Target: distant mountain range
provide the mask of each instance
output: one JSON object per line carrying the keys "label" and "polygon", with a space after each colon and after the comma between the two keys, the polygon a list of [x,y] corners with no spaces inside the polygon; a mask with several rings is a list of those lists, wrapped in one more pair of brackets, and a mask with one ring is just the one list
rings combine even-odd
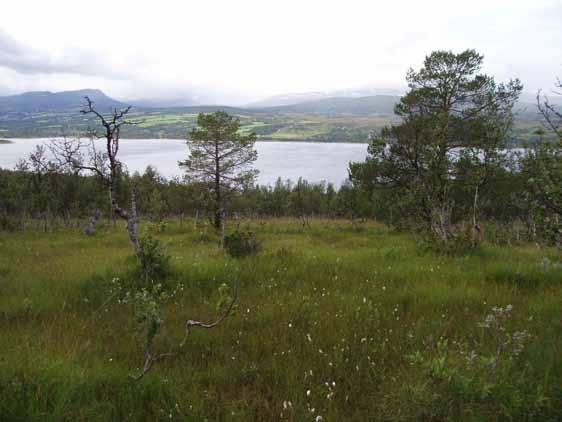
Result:
{"label": "distant mountain range", "polygon": [[100,90],[94,89],[86,89],[82,90],[55,92],[43,91],[27,92],[22,94],[2,97],[0,97],[0,113],[29,113],[55,111],[78,111],[84,104],[84,97],[87,96],[101,109],[106,109],[114,107],[123,107],[124,104],[109,97]]}
{"label": "distant mountain range", "polygon": [[[390,90],[360,89],[327,93],[310,93],[281,96],[265,100],[243,108],[220,105],[197,105],[190,99],[175,101],[164,100],[118,101],[93,88],[75,91],[53,92],[43,91],[0,97],[0,138],[59,136],[64,133],[82,133],[98,123],[92,116],[83,116],[78,112],[84,104],[84,97],[88,96],[102,113],[112,108],[122,108],[128,105],[134,106],[129,117],[140,124],[128,126],[125,136],[133,138],[184,138],[188,130],[196,124],[197,114],[223,110],[240,118],[243,131],[254,131],[260,140],[327,142],[367,142],[371,133],[397,120],[393,112],[394,105],[400,100],[400,93]],[[521,144],[535,139],[534,131],[543,124],[532,95],[525,95],[515,108],[516,118],[512,144]]]}
{"label": "distant mountain range", "polygon": [[145,108],[159,108],[182,107],[188,107],[200,105],[200,103],[192,98],[177,98],[173,99],[165,98],[142,98],[144,99],[131,100],[126,102],[134,107]]}
{"label": "distant mountain range", "polygon": [[265,108],[267,112],[292,113],[308,113],[315,114],[360,116],[369,115],[389,115],[393,114],[394,105],[399,101],[400,96],[384,95],[378,95],[374,96],[360,97],[355,98],[349,97],[331,97],[289,105],[285,105]]}
{"label": "distant mountain range", "polygon": [[328,98],[331,96],[327,93],[323,92],[307,92],[301,93],[284,94],[270,97],[250,103],[245,106],[247,108],[265,108],[289,105],[292,105],[305,102],[315,101]]}
{"label": "distant mountain range", "polygon": [[392,114],[394,105],[400,97],[389,95],[379,95],[364,97],[327,97],[322,94],[308,93],[301,96],[291,96],[284,99],[290,104],[275,104],[283,100],[266,100],[258,107],[256,102],[252,107],[233,107],[218,105],[205,105],[195,104],[190,98],[184,101],[176,100],[171,101],[157,100],[118,101],[104,94],[101,90],[93,89],[57,92],[42,91],[38,92],[29,92],[17,95],[0,97],[0,113],[27,113],[77,111],[84,105],[84,97],[88,96],[101,111],[116,107],[118,108],[130,105],[137,109],[182,109],[194,112],[222,109],[235,110],[248,110],[258,113],[262,112],[273,113],[309,113],[333,115],[369,115]]}
{"label": "distant mountain range", "polygon": [[333,98],[347,97],[352,98],[383,96],[391,96],[398,97],[402,95],[401,91],[393,89],[384,89],[369,87],[361,87],[357,88],[323,92],[318,91],[316,92],[292,93],[273,96],[254,102],[247,104],[245,108],[267,108],[305,103]]}

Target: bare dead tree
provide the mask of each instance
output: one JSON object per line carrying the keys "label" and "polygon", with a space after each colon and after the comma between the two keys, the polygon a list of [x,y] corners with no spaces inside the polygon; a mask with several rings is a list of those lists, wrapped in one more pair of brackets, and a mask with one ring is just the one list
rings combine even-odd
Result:
{"label": "bare dead tree", "polygon": [[[562,178],[562,166],[560,165],[562,157],[562,111],[550,101],[547,95],[541,96],[541,90],[537,94],[537,106],[545,122],[558,138],[558,142],[550,144],[547,148],[546,153],[548,158],[542,166],[542,179],[539,189],[542,205],[551,212],[555,226],[556,238],[556,244],[558,248],[562,250],[562,224],[561,220],[562,212],[562,197],[560,189]],[[557,78],[553,93],[558,96],[562,96],[562,82],[560,78]]]}
{"label": "bare dead tree", "polygon": [[[89,146],[80,139],[69,139],[65,137],[51,142],[50,149],[60,167],[76,173],[89,172],[98,176],[108,193],[111,214],[125,221],[130,240],[136,253],[139,253],[138,226],[138,216],[136,208],[136,199],[134,189],[131,195],[130,211],[128,211],[119,204],[116,192],[116,183],[123,173],[123,165],[118,157],[121,130],[124,125],[136,124],[126,118],[131,109],[131,106],[121,109],[114,108],[109,114],[105,115],[96,109],[94,102],[86,96],[86,104],[80,112],[84,115],[93,115],[101,126],[102,130],[89,130]],[[86,230],[89,235],[93,233],[98,218],[92,218]],[[104,140],[104,149],[98,149],[95,140]]]}
{"label": "bare dead tree", "polygon": [[97,222],[101,216],[101,211],[98,209],[96,209],[89,222],[88,225],[84,231],[86,235],[91,236],[94,234]]}
{"label": "bare dead tree", "polygon": [[213,322],[209,323],[205,323],[197,320],[187,320],[185,327],[185,335],[178,347],[178,351],[174,352],[166,352],[158,354],[153,354],[152,347],[152,340],[147,341],[145,345],[144,352],[145,361],[141,372],[136,376],[130,376],[134,381],[138,381],[144,377],[151,369],[155,363],[166,358],[175,356],[182,351],[192,329],[194,328],[211,329],[216,327],[222,323],[230,314],[237,300],[238,295],[239,281],[237,280],[234,285],[233,292],[233,296],[228,306],[219,318]]}
{"label": "bare dead tree", "polygon": [[[555,107],[550,101],[547,95],[542,95],[542,92],[539,90],[537,94],[537,106],[539,111],[552,131],[562,140],[562,112]],[[562,81],[558,78],[555,84],[555,88],[562,89]],[[558,91],[553,91],[557,95],[562,95],[562,92]]]}

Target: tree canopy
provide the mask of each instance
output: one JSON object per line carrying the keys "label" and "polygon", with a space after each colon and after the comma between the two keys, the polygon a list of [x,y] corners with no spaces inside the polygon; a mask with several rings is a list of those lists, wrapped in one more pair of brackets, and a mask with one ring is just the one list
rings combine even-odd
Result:
{"label": "tree canopy", "polygon": [[409,69],[406,78],[410,89],[395,107],[395,114],[401,118],[400,123],[385,128],[371,139],[367,162],[350,164],[350,176],[353,182],[376,192],[380,197],[393,198],[401,220],[408,220],[423,225],[440,238],[446,240],[450,235],[454,202],[452,192],[460,180],[456,174],[461,153],[473,162],[473,170],[479,169],[479,173],[474,172],[469,181],[475,185],[474,189],[483,182],[483,168],[499,158],[498,152],[506,138],[512,123],[512,108],[523,87],[517,79],[504,84],[496,84],[492,77],[480,73],[484,57],[473,50],[467,50],[458,54],[448,51],[435,51],[425,58],[423,67],[418,71]]}
{"label": "tree canopy", "polygon": [[187,143],[189,148],[190,154],[188,159],[179,163],[185,170],[189,180],[200,182],[212,196],[215,228],[221,228],[224,203],[232,192],[253,183],[257,174],[257,170],[251,168],[251,164],[257,159],[257,152],[254,148],[256,133],[244,134],[240,133],[240,122],[238,118],[221,111],[208,114],[199,114],[196,127],[189,132]]}

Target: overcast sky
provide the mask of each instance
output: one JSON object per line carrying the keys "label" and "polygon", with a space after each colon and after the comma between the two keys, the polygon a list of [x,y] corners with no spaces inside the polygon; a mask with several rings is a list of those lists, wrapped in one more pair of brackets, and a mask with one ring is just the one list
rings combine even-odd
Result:
{"label": "overcast sky", "polygon": [[530,92],[540,88],[550,89],[556,76],[562,76],[562,0],[474,0],[467,2],[430,0],[404,1],[254,0],[104,1],[87,2],[74,0],[2,0],[0,26],[0,95],[33,90],[55,90],[99,88],[120,100],[151,97],[172,98],[197,95],[205,102],[239,103],[286,92],[324,91],[368,85],[383,88],[403,88],[405,73],[409,67],[419,68],[425,55],[436,49],[450,49],[457,52],[472,47],[485,56],[485,71],[501,81],[518,76]]}

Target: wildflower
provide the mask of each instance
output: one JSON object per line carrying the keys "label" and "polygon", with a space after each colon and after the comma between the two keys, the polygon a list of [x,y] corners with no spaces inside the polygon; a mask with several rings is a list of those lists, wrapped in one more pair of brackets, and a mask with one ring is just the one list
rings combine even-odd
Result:
{"label": "wildflower", "polygon": [[306,394],[307,396],[307,397],[311,395],[311,390],[307,390]]}

